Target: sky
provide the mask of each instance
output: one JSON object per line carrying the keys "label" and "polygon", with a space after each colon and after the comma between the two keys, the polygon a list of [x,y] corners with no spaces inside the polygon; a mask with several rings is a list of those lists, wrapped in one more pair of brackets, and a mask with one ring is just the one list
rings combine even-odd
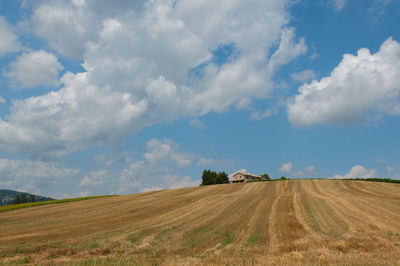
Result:
{"label": "sky", "polygon": [[0,188],[18,190],[57,198],[109,194],[123,194],[200,185],[202,170],[225,171],[230,174],[240,170],[255,174],[267,173],[274,178],[368,178],[375,177],[400,179],[400,0],[231,0],[223,1],[201,0],[151,0],[147,1],[115,0],[0,0]]}

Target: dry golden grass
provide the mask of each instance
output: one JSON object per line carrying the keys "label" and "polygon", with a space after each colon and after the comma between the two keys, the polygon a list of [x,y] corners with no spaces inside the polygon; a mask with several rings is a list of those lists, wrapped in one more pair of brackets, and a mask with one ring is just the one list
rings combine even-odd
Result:
{"label": "dry golden grass", "polygon": [[314,265],[339,264],[374,265],[400,265],[400,185],[395,184],[340,180],[289,180],[272,182],[207,186],[137,194],[16,210],[0,213],[0,265],[27,263],[46,265],[61,264],[88,265],[111,264],[128,265],[263,265],[295,265],[299,264]]}

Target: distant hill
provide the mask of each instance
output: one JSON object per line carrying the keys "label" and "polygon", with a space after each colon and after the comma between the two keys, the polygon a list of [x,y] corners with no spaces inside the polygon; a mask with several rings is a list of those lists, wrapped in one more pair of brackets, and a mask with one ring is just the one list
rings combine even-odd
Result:
{"label": "distant hill", "polygon": [[[32,194],[24,192],[15,191],[11,190],[0,190],[0,206],[8,205],[13,204],[13,203],[15,199],[18,195],[26,194],[28,199],[29,199]],[[54,200],[54,199],[47,197],[46,197],[35,195],[34,194],[36,202],[37,201],[45,201]]]}

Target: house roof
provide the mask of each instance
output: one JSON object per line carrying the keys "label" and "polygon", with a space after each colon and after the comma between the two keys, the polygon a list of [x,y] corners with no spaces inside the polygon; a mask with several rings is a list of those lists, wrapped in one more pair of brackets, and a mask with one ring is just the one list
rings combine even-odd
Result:
{"label": "house roof", "polygon": [[260,178],[262,177],[258,175],[255,175],[247,173],[242,172],[238,172],[233,175],[234,176],[235,176],[239,174],[246,176],[250,176]]}

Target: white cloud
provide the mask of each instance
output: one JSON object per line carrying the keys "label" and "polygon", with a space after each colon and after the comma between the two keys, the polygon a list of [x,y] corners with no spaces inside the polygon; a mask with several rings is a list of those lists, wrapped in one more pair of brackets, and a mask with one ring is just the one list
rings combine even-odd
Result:
{"label": "white cloud", "polygon": [[178,148],[173,142],[166,140],[162,141],[158,139],[150,139],[146,144],[148,152],[144,153],[144,157],[149,163],[153,164],[168,163],[172,163],[180,167],[184,167],[192,164],[191,155],[184,153],[177,152],[175,149]]}
{"label": "white cloud", "polygon": [[[244,1],[234,0],[227,3],[209,0],[197,1],[147,1],[119,1],[112,4],[108,1],[89,1],[46,1],[35,6],[32,17],[32,23],[35,33],[43,38],[57,52],[68,57],[76,57],[82,61],[86,72],[75,74],[67,73],[61,80],[64,85],[60,90],[36,97],[15,101],[6,120],[0,120],[0,148],[19,153],[28,153],[35,157],[57,157],[74,150],[100,144],[108,144],[152,124],[170,121],[185,117],[198,117],[209,112],[224,112],[232,106],[240,108],[248,107],[254,99],[268,97],[273,87],[272,77],[277,68],[305,52],[307,48],[303,39],[297,41],[293,28],[287,28],[289,17],[287,10],[287,1],[278,0],[268,1]],[[233,46],[234,53],[226,62],[214,63],[212,51],[225,46]],[[201,73],[195,77],[188,75],[194,68]]]}
{"label": "white cloud", "polygon": [[63,70],[63,67],[58,60],[54,54],[40,50],[21,54],[15,61],[10,63],[9,71],[8,71],[3,74],[14,82],[18,84],[17,86],[24,88],[27,88],[36,86],[41,85],[49,87],[57,87],[60,83],[58,75],[59,71]]}
{"label": "white cloud", "polygon": [[331,124],[335,125],[358,124],[377,116],[381,116],[385,114],[396,115],[400,115],[400,43],[389,37],[382,45],[377,53],[371,54],[369,50],[365,48],[360,49],[356,55],[344,54],[343,59],[333,71],[330,76],[324,78],[319,81],[315,80],[309,84],[305,84],[299,88],[299,92],[295,97],[288,105],[287,109],[290,122],[295,125],[300,126],[308,126],[316,124]]}
{"label": "white cloud", "polygon": [[0,104],[3,103],[5,103],[7,101],[2,97],[0,95]]}
{"label": "white cloud", "polygon": [[231,159],[217,159],[209,158],[199,157],[197,161],[196,165],[202,167],[222,167],[228,165],[233,164],[233,160]]}
{"label": "white cloud", "polygon": [[295,32],[294,28],[285,28],[282,32],[279,48],[272,54],[269,64],[269,68],[274,68],[277,66],[285,64],[289,62],[295,58],[307,52],[307,46],[303,37],[297,44],[295,41]]}
{"label": "white cloud", "polygon": [[278,170],[279,172],[286,173],[290,173],[292,171],[293,163],[291,162],[286,163],[282,164],[282,165]]}
{"label": "white cloud", "polygon": [[[200,184],[200,180],[193,180],[188,176],[183,176],[173,173],[179,168],[187,167],[192,164],[193,155],[178,151],[179,146],[170,140],[151,139],[146,143],[147,152],[143,154],[143,160],[131,162],[121,173],[118,182],[119,187],[115,193],[120,194],[131,193],[141,191],[147,191],[196,185]],[[83,181],[87,182],[88,180]]]}
{"label": "white cloud", "polygon": [[395,168],[394,168],[389,165],[388,166],[387,164],[386,169],[388,173],[392,173],[393,172]]}
{"label": "white cloud", "polygon": [[377,12],[383,14],[385,11],[388,5],[392,3],[392,0],[375,0],[373,5],[370,7],[369,11],[372,12]]}
{"label": "white cloud", "polygon": [[316,177],[320,175],[320,174],[316,169],[314,166],[308,166],[306,167],[302,170],[295,171],[293,168],[293,164],[292,162],[288,162],[288,163],[281,164],[283,165],[278,169],[278,172],[289,175],[291,177]]}
{"label": "white cloud", "polygon": [[272,109],[267,109],[265,112],[253,111],[250,116],[251,119],[256,120],[260,120],[271,116],[276,113],[276,110]]}
{"label": "white cloud", "polygon": [[346,5],[348,0],[331,0],[331,2],[335,9],[338,11],[342,10]]}
{"label": "white cloud", "polygon": [[[35,158],[53,158],[89,145],[105,144],[117,141],[120,137],[131,131],[132,126],[131,121],[140,116],[147,108],[147,102],[143,100],[138,101],[129,93],[114,92],[107,87],[101,89],[87,83],[87,73],[73,74],[67,72],[61,80],[66,86],[58,91],[37,97],[14,101],[12,111],[8,117],[8,121],[0,120],[0,148],[17,153],[29,153]],[[135,120],[138,124],[136,128],[142,127],[144,123],[139,120]]]}
{"label": "white cloud", "polygon": [[296,171],[291,173],[291,176],[296,177],[318,177],[320,175],[319,170],[318,172],[314,166],[307,166],[302,170]]}
{"label": "white cloud", "polygon": [[103,185],[108,180],[109,176],[109,174],[107,170],[101,170],[97,171],[90,171],[88,175],[84,176],[80,182],[79,187],[97,187]]}
{"label": "white cloud", "polygon": [[186,176],[182,177],[178,175],[174,175],[168,174],[163,176],[160,178],[164,181],[162,182],[167,185],[169,189],[173,189],[177,188],[188,187],[198,186],[199,184],[199,180],[192,180],[190,176]]}
{"label": "white cloud", "polygon": [[362,166],[358,165],[355,165],[350,171],[350,172],[342,176],[340,175],[334,175],[333,179],[340,179],[359,178],[375,178],[377,177],[377,173],[375,169],[370,169],[370,170]]}
{"label": "white cloud", "polygon": [[61,180],[68,180],[69,178],[76,177],[80,172],[80,170],[75,168],[67,168],[60,166],[56,163],[33,161],[13,160],[2,158],[4,159],[0,159],[0,172],[1,180],[0,184],[16,190],[27,191],[33,193],[41,193],[43,187],[58,183]]}
{"label": "white cloud", "polygon": [[11,31],[10,26],[7,22],[3,16],[0,16],[0,57],[7,53],[12,52],[17,52],[20,48],[20,44],[19,44],[17,36]]}
{"label": "white cloud", "polygon": [[305,70],[298,72],[292,74],[291,77],[293,80],[298,81],[305,82],[309,80],[315,79],[317,75],[316,75],[314,71],[310,69],[306,69],[308,70]]}
{"label": "white cloud", "polygon": [[196,119],[192,119],[189,121],[189,125],[193,127],[200,128],[198,129],[202,129],[206,126],[205,121],[204,123],[201,119],[195,118]]}

